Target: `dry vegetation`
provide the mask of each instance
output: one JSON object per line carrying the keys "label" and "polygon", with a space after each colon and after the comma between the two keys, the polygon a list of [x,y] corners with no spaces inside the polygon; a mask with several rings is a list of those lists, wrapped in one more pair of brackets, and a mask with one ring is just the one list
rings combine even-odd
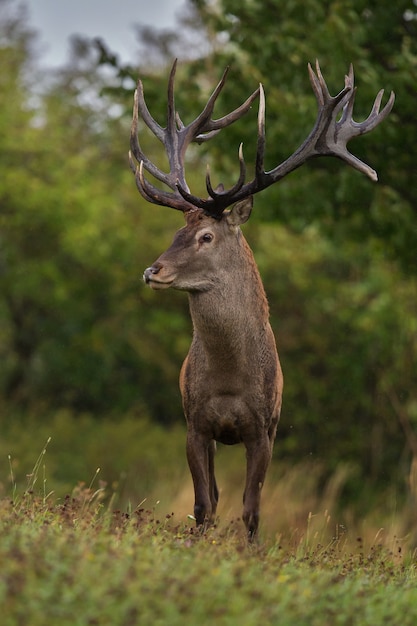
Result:
{"label": "dry vegetation", "polygon": [[11,496],[0,499],[0,603],[2,607],[2,624],[63,625],[204,624],[212,623],[249,625],[261,623],[292,625],[352,624],[363,625],[393,624],[415,625],[417,617],[417,585],[416,556],[410,538],[398,535],[400,516],[386,528],[377,527],[372,520],[363,520],[362,526],[339,524],[333,514],[345,470],[341,470],[318,495],[317,486],[318,475],[302,466],[272,474],[265,491],[261,540],[255,547],[246,545],[242,521],[233,515],[241,509],[234,497],[237,470],[242,460],[239,454],[220,453],[220,483],[228,481],[219,523],[203,534],[196,531],[186,512],[192,505],[191,485],[186,484],[182,492],[172,494],[172,512],[163,512],[169,501],[157,503],[153,495],[144,503],[116,509],[117,495],[100,483],[98,471],[89,486],[80,484],[68,495],[61,498],[46,490],[45,448],[27,476],[26,489],[20,489],[10,465]]}

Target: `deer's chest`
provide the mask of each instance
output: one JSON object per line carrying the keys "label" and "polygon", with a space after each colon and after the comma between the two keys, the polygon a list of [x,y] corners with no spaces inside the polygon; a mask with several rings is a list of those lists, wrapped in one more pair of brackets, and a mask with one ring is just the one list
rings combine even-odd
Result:
{"label": "deer's chest", "polygon": [[272,415],[267,415],[261,410],[256,411],[255,407],[245,399],[244,394],[220,393],[206,396],[202,393],[197,401],[191,405],[186,413],[188,425],[205,435],[209,439],[213,439],[223,444],[230,445],[256,439],[265,428]]}

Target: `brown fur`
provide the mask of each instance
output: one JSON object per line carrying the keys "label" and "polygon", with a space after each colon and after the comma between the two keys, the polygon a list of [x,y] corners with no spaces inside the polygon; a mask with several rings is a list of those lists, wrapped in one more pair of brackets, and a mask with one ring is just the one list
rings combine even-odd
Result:
{"label": "brown fur", "polygon": [[[188,291],[193,328],[193,341],[180,373],[180,385],[187,424],[187,457],[195,488],[195,517],[198,525],[204,525],[213,521],[216,512],[218,492],[214,475],[215,440],[226,444],[244,443],[247,453],[247,470],[243,516],[249,538],[253,540],[258,530],[260,495],[271,456],[280,413],[283,381],[274,338],[269,321],[269,309],[262,282],[251,251],[238,225],[249,218],[252,200],[240,203],[219,220],[204,215],[202,211],[186,213],[187,225],[177,233],[171,246],[145,273],[145,281],[155,288],[171,287]],[[210,242],[203,240],[208,234],[214,239]]]}

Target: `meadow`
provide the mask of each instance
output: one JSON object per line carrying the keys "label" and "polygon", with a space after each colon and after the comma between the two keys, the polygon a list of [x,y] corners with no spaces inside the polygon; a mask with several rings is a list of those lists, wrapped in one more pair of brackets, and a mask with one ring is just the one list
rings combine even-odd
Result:
{"label": "meadow", "polygon": [[[66,457],[62,453],[60,440],[46,438],[37,455],[33,442],[46,433],[27,430],[28,448],[20,447],[21,463],[10,453],[2,467],[2,496],[0,502],[0,589],[1,623],[5,626],[83,625],[200,624],[279,624],[285,626],[415,624],[417,619],[417,559],[411,533],[404,534],[406,510],[380,509],[362,519],[347,510],[335,512],[346,471],[343,467],[320,489],[320,472],[303,464],[293,468],[274,465],[264,493],[260,539],[256,545],[247,545],[240,516],[243,455],[238,447],[219,451],[219,479],[222,503],[217,524],[202,534],[196,531],[192,518],[192,491],[181,447],[182,432],[160,434],[160,444],[165,443],[166,466],[151,465],[157,451],[142,441],[142,485],[136,494],[118,481],[106,482],[102,477],[111,470],[95,467],[86,483],[81,481],[70,489],[58,481],[60,463],[67,461],[67,466],[81,467],[74,432],[61,414],[61,435],[69,446]],[[91,432],[87,443],[86,428],[94,426],[86,419],[79,436],[91,452],[90,463],[95,462]],[[121,456],[116,437],[112,439],[114,457]],[[155,477],[144,477],[146,463]],[[30,466],[30,438],[35,459]],[[110,436],[103,423],[103,441]]]}

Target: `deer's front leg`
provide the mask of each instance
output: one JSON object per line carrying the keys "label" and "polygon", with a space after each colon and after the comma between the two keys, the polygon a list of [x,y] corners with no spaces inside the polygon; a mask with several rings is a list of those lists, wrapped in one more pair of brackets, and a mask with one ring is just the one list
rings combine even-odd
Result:
{"label": "deer's front leg", "polygon": [[209,480],[209,488],[211,504],[212,509],[211,513],[211,517],[214,522],[218,502],[219,498],[219,493],[215,477],[214,466],[214,459],[216,451],[216,442],[213,440],[211,440],[208,449],[208,458]]}
{"label": "deer's front leg", "polygon": [[246,482],[243,500],[243,520],[245,524],[249,541],[253,541],[256,537],[259,523],[259,515],[261,492],[265,479],[266,473],[271,459],[272,445],[266,432],[264,438],[260,441],[251,442],[246,444],[247,467]]}
{"label": "deer's front leg", "polygon": [[197,526],[204,526],[212,521],[213,511],[210,486],[213,491],[213,483],[210,477],[209,465],[213,467],[212,450],[210,450],[211,456],[209,464],[209,445],[212,445],[205,438],[191,431],[188,430],[186,448],[187,458],[194,485],[195,498],[194,513]]}

